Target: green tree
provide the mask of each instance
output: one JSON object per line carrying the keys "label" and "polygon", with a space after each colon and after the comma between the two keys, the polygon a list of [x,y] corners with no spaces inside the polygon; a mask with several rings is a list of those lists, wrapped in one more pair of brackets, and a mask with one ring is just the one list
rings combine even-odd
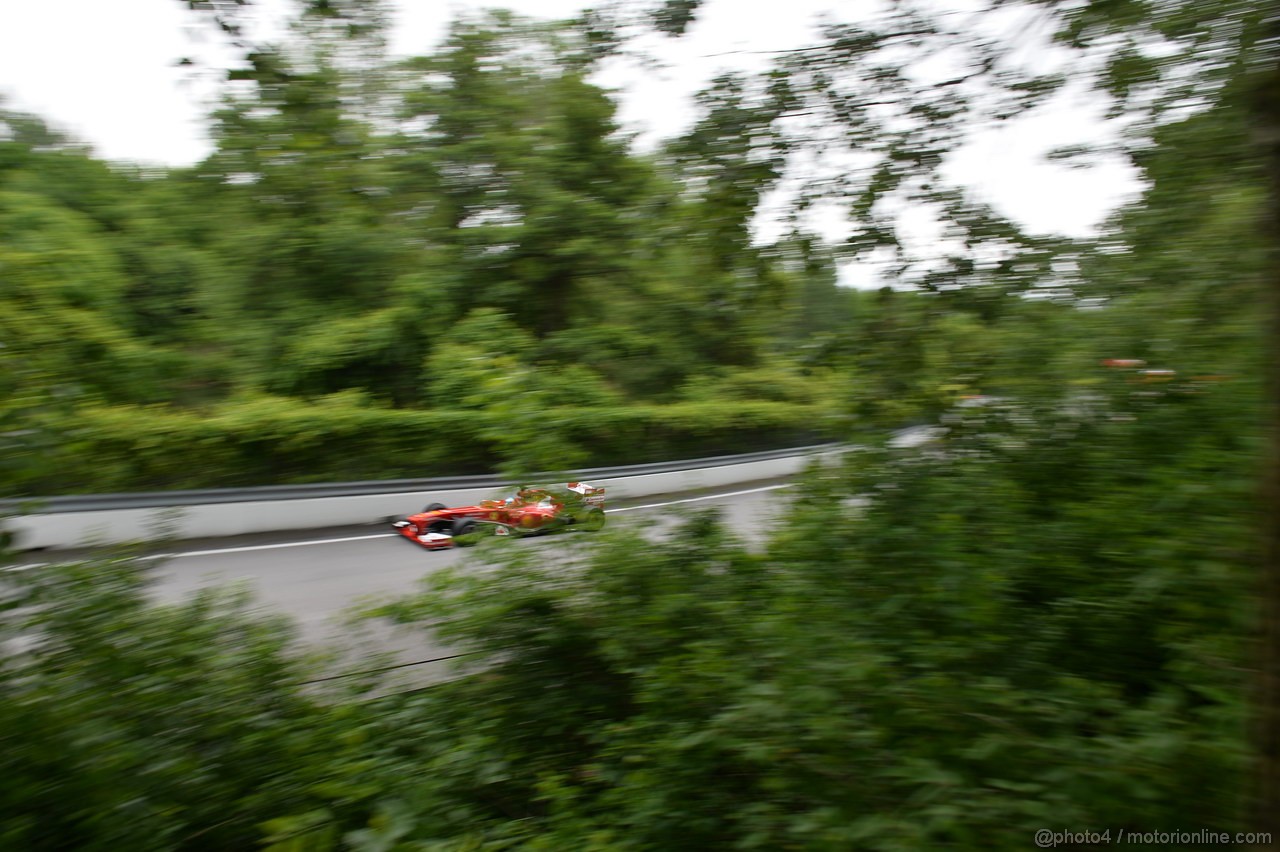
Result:
{"label": "green tree", "polygon": [[405,133],[399,167],[405,183],[413,182],[426,210],[415,217],[427,238],[445,247],[455,273],[437,308],[454,319],[478,306],[503,309],[540,338],[607,319],[611,301],[634,284],[629,251],[635,241],[634,226],[646,201],[648,175],[644,165],[629,155],[614,121],[615,106],[604,92],[585,81],[584,72],[551,35],[505,15],[456,24],[442,52],[410,61],[406,70],[416,83],[406,96],[402,119],[418,131]]}
{"label": "green tree", "polygon": [[163,362],[163,354],[130,336],[124,295],[127,285],[119,260],[103,232],[90,218],[33,193],[0,190],[0,261],[5,267],[5,288],[0,300],[0,338],[11,355],[22,359],[30,376],[42,376],[39,381],[62,385],[93,397],[116,402],[147,401],[157,393],[158,368]]}
{"label": "green tree", "polygon": [[293,60],[286,52],[254,53],[251,68],[237,74],[251,87],[218,113],[215,127],[218,149],[200,172],[220,182],[220,205],[230,216],[218,227],[216,251],[235,260],[236,275],[227,283],[237,288],[225,296],[242,327],[242,355],[256,368],[259,387],[286,393],[320,394],[358,385],[401,402],[411,401],[416,377],[398,382],[404,359],[420,360],[421,340],[414,324],[426,310],[414,307],[413,251],[389,217],[395,212],[387,198],[391,181],[369,124],[352,115],[348,99],[348,74],[316,44],[310,54]]}

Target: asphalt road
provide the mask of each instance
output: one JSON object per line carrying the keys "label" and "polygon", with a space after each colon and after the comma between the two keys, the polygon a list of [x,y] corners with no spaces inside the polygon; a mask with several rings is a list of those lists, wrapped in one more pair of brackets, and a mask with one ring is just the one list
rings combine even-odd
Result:
{"label": "asphalt road", "polygon": [[[468,550],[425,551],[385,527],[362,526],[302,533],[263,535],[182,543],[170,552],[159,568],[155,593],[159,600],[177,601],[201,587],[243,583],[252,591],[258,608],[289,615],[298,626],[302,640],[312,646],[341,649],[325,668],[331,672],[347,670],[371,652],[389,654],[392,662],[404,664],[450,655],[451,651],[428,636],[368,624],[357,632],[345,617],[354,606],[411,593],[420,579],[434,571],[472,558]],[[784,510],[787,495],[785,482],[743,484],[728,492],[649,498],[630,505],[609,506],[609,525],[638,524],[659,530],[686,509],[717,507],[727,522],[748,542],[759,542],[772,521]],[[511,546],[535,548],[552,560],[566,547],[567,541],[590,533],[570,533],[513,541]],[[447,662],[412,668],[409,679],[416,684],[445,675]],[[406,506],[406,513],[419,509]]]}

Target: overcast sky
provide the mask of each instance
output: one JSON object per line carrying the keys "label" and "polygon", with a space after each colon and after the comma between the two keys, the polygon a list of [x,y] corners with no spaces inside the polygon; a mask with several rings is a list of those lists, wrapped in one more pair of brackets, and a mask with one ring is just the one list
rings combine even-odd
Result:
{"label": "overcast sky", "polygon": [[[202,50],[191,13],[174,0],[0,0],[0,93],[15,107],[38,114],[93,146],[99,157],[172,165],[195,163],[210,151],[203,115],[206,105],[189,72],[174,66],[177,59]],[[621,122],[645,145],[680,131],[691,119],[690,96],[724,68],[760,68],[769,53],[812,43],[820,13],[846,21],[868,9],[871,0],[708,0],[697,23],[683,39],[653,39],[651,45],[665,63],[665,70],[616,69],[599,81],[618,92]],[[1085,236],[1123,199],[1132,195],[1138,187],[1131,173],[1118,163],[1077,171],[1040,161],[1044,150],[1101,138],[1100,109],[1079,98],[986,132],[956,158],[956,170],[988,200],[1032,230]],[[576,0],[510,0],[491,2],[420,0],[394,0],[395,24],[391,38],[392,52],[407,55],[426,53],[441,40],[449,20],[456,11],[499,5],[532,17],[568,17],[589,4]],[[257,0],[265,18],[278,20],[289,6],[287,0]]]}

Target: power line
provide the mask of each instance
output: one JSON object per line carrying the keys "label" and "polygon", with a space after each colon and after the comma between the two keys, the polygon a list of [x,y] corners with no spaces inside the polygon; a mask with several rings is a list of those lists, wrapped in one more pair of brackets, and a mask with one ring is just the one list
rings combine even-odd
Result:
{"label": "power line", "polygon": [[365,675],[377,674],[395,670],[455,659],[476,654],[480,652],[465,652],[457,654],[398,664],[372,669],[334,674],[310,680],[299,682],[295,685],[302,686],[332,681],[350,677]]}

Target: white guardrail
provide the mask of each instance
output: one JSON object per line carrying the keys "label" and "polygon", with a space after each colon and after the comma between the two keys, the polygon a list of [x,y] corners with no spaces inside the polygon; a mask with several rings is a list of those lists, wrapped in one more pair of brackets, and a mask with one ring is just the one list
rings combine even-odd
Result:
{"label": "white guardrail", "polygon": [[[433,480],[407,480],[337,484],[49,498],[45,500],[6,501],[11,516],[2,523],[14,534],[14,545],[21,550],[67,548],[157,540],[217,537],[375,523],[419,511],[425,504],[468,505],[495,495],[505,484],[495,476]],[[777,451],[627,467],[586,470],[573,474],[581,480],[607,488],[610,503],[649,496],[689,492],[795,475],[816,457],[838,453],[838,445],[823,445]],[[30,510],[20,514],[19,506],[30,504]]]}

